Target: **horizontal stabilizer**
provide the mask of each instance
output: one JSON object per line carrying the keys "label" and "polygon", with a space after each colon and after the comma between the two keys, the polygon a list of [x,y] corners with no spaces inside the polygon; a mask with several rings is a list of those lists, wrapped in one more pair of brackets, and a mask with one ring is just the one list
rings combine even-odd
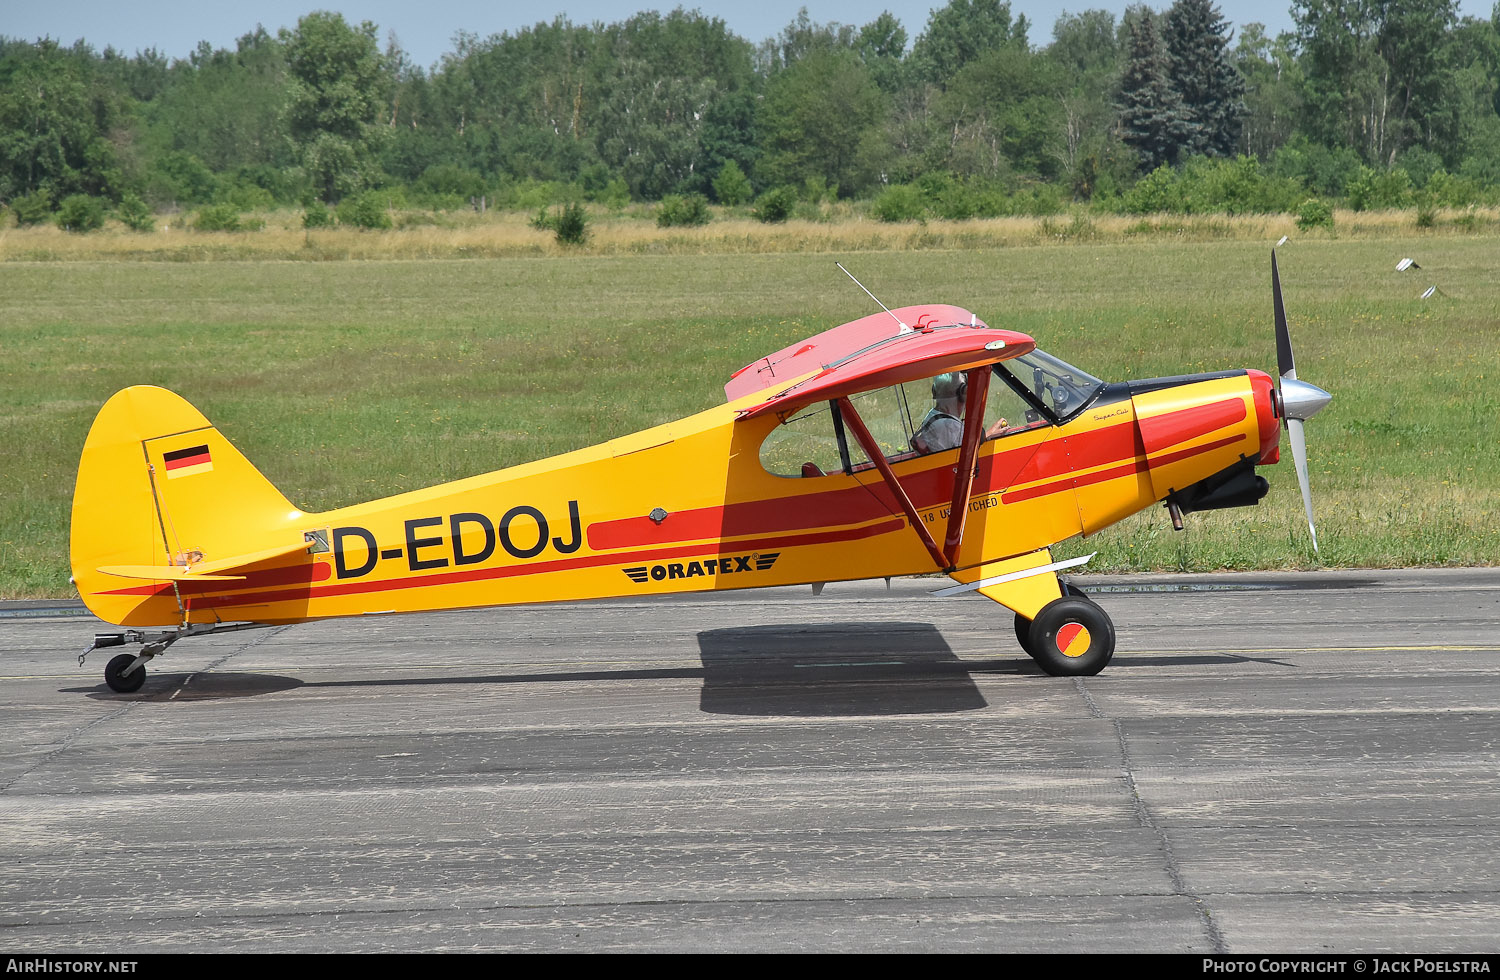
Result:
{"label": "horizontal stabilizer", "polygon": [[222,581],[243,580],[246,576],[238,575],[222,575],[199,573],[186,566],[120,565],[98,567],[98,571],[105,574],[129,578],[180,581]]}
{"label": "horizontal stabilizer", "polygon": [[174,565],[161,566],[149,565],[115,565],[98,567],[100,572],[121,577],[176,581],[228,581],[245,579],[244,575],[221,573],[238,571],[277,558],[307,550],[313,542],[302,540],[251,553],[198,563],[192,566]]}

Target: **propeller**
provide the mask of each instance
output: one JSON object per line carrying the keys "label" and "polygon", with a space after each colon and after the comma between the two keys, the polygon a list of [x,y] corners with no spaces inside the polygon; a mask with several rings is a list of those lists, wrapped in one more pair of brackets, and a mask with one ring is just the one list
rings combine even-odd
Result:
{"label": "propeller", "polygon": [[1278,388],[1282,419],[1289,436],[1297,477],[1301,491],[1315,554],[1318,552],[1307,463],[1306,447],[1303,423],[1329,404],[1332,397],[1328,392],[1297,377],[1279,278],[1275,249],[1272,253],[1272,275],[1278,373],[1280,377]]}

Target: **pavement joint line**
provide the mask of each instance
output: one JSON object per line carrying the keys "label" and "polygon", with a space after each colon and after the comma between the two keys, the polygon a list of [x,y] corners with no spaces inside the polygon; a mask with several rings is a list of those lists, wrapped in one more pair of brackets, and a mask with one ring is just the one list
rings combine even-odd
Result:
{"label": "pavement joint line", "polygon": [[[1122,719],[1111,719],[1121,758],[1121,771],[1138,821],[1142,827],[1151,831],[1156,837],[1164,858],[1165,868],[1175,894],[1189,900],[1215,953],[1227,954],[1230,950],[1214,919],[1206,900],[1189,889],[1166,831],[1157,822],[1142,795],[1135,777],[1134,767]],[[1107,717],[1093,699],[1082,677],[1074,677],[1074,684],[1093,716],[1102,720]]]}

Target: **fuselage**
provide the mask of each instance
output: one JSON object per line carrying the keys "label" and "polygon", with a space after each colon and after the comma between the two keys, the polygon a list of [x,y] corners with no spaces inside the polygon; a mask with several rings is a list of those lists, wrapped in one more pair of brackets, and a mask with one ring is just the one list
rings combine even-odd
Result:
{"label": "fuselage", "polygon": [[[980,443],[963,534],[952,568],[938,567],[875,465],[846,457],[844,465],[785,476],[768,470],[761,448],[785,420],[774,411],[745,418],[747,407],[763,399],[757,392],[687,418],[568,454],[317,515],[291,510],[265,534],[308,535],[312,551],[278,559],[227,581],[150,582],[91,578],[85,598],[101,617],[129,626],[244,621],[276,623],[326,617],[771,586],[951,571],[1023,554],[1098,530],[1228,470],[1275,461],[1278,429],[1269,377],[1259,372],[1243,372],[1105,385],[1085,405]],[[890,467],[921,519],[940,537],[948,521],[959,449],[926,454],[897,451],[888,456]]]}

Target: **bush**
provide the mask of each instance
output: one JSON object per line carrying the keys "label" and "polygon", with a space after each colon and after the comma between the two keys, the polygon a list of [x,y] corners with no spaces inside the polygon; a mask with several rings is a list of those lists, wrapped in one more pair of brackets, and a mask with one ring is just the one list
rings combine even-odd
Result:
{"label": "bush", "polygon": [[690,226],[700,226],[708,223],[711,217],[706,196],[694,193],[685,195],[666,195],[661,201],[656,214],[657,227]]}
{"label": "bush", "polygon": [[588,237],[586,210],[577,201],[568,203],[552,221],[557,243],[564,245],[582,245]]}
{"label": "bush", "polygon": [[200,159],[193,155],[182,151],[172,151],[159,159],[147,174],[148,196],[160,201],[174,201],[186,204],[205,203],[213,200],[218,186],[218,179]]}
{"label": "bush", "polygon": [[902,222],[919,220],[925,216],[926,206],[924,195],[917,187],[908,184],[889,186],[877,196],[871,206],[871,213],[879,220],[885,222]]}
{"label": "bush", "polygon": [[193,223],[194,228],[201,231],[241,231],[240,212],[231,204],[220,204],[203,208],[199,210]]}
{"label": "bush", "polygon": [[1382,171],[1378,171],[1366,166],[1361,168],[1346,185],[1345,190],[1351,209],[1358,211],[1407,207],[1411,200],[1411,180],[1406,171],[1400,167]]}
{"label": "bush", "polygon": [[599,190],[593,193],[593,199],[603,204],[612,212],[621,212],[630,202],[631,198],[628,185],[623,177],[616,176],[610,180]]}
{"label": "bush", "polygon": [[330,212],[322,202],[314,200],[307,204],[304,211],[303,222],[304,228],[319,228],[328,226],[332,219]]}
{"label": "bush", "polygon": [[1450,207],[1466,207],[1481,202],[1484,196],[1478,184],[1470,178],[1452,175],[1443,170],[1439,170],[1429,175],[1425,190],[1436,205]]}
{"label": "bush", "polygon": [[61,201],[56,218],[57,226],[66,231],[77,233],[84,233],[102,228],[105,218],[105,202],[98,198],[82,194],[73,194]]}
{"label": "bush", "polygon": [[765,223],[778,223],[785,222],[791,214],[798,201],[796,190],[789,186],[782,186],[767,191],[757,200],[754,211],[756,218]]}
{"label": "bush", "polygon": [[53,210],[50,194],[43,189],[34,193],[14,199],[11,206],[17,220],[18,228],[39,224],[49,219]]}
{"label": "bush", "polygon": [[150,209],[140,197],[133,193],[127,193],[122,196],[120,204],[116,209],[116,216],[131,230],[137,232],[151,232],[154,227],[154,215]]}
{"label": "bush", "polygon": [[1169,165],[1163,164],[1139,180],[1121,197],[1121,208],[1125,213],[1134,214],[1162,213],[1181,210],[1176,188],[1176,175]]}
{"label": "bush", "polygon": [[383,205],[383,192],[374,191],[343,199],[337,206],[337,216],[340,224],[366,229],[391,229],[392,222],[389,214]]}
{"label": "bush", "polygon": [[226,188],[221,188],[219,195],[219,203],[232,205],[241,212],[255,210],[266,211],[275,207],[275,198],[270,191],[254,183],[243,182],[234,184]]}
{"label": "bush", "polygon": [[1332,230],[1334,226],[1333,209],[1327,202],[1317,198],[1309,198],[1302,203],[1297,211],[1296,224],[1299,229],[1305,231],[1313,228],[1324,227]]}
{"label": "bush", "polygon": [[730,160],[723,165],[713,182],[713,189],[715,197],[720,203],[729,206],[741,205],[752,199],[753,191],[749,180],[736,161]]}
{"label": "bush", "polygon": [[415,182],[414,189],[423,195],[456,198],[462,201],[489,195],[488,188],[482,176],[477,172],[449,163],[430,165]]}
{"label": "bush", "polygon": [[1008,200],[1010,213],[1038,217],[1060,214],[1064,210],[1060,192],[1056,185],[1044,183],[1020,190]]}

